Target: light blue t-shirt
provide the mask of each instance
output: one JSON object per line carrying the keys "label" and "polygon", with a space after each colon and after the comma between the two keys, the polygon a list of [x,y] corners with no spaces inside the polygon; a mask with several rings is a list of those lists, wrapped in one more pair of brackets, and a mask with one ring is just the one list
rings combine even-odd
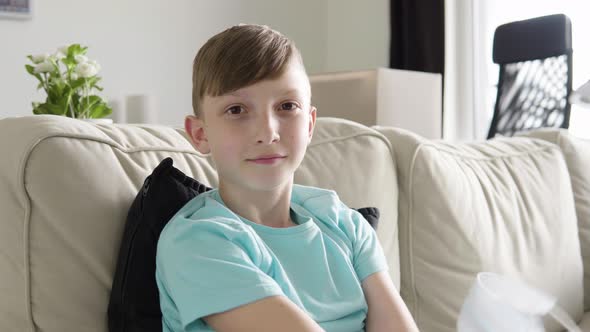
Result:
{"label": "light blue t-shirt", "polygon": [[358,212],[346,207],[333,191],[294,185],[291,202],[291,212],[297,225],[286,228],[274,228],[254,223],[239,216],[226,207],[216,189],[199,195],[189,202],[171,219],[162,232],[158,243],[156,277],[160,298],[164,331],[213,331],[201,317],[225,311],[271,296],[284,295],[305,312],[326,331],[363,331],[368,307],[360,284],[366,277],[376,272],[388,270],[385,258],[374,231]]}

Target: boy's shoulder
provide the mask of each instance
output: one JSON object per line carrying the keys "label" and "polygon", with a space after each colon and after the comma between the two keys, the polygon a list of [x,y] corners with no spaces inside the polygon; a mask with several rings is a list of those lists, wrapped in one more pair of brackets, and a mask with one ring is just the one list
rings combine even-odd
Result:
{"label": "boy's shoulder", "polygon": [[314,216],[317,221],[334,226],[344,230],[353,230],[362,218],[358,212],[345,205],[340,199],[335,191],[321,188],[298,185],[294,185],[292,193],[292,202],[300,206]]}
{"label": "boy's shoulder", "polygon": [[292,194],[291,201],[302,206],[313,204],[324,203],[322,204],[330,203],[334,205],[340,204],[340,200],[336,192],[332,190],[315,187],[294,184],[292,190]]}
{"label": "boy's shoulder", "polygon": [[203,234],[218,234],[228,238],[244,232],[247,228],[244,224],[240,222],[237,216],[215,198],[218,194],[216,189],[199,194],[188,202],[172,217],[164,228],[160,236],[160,240],[168,238],[173,239],[180,234],[188,234],[192,232]]}

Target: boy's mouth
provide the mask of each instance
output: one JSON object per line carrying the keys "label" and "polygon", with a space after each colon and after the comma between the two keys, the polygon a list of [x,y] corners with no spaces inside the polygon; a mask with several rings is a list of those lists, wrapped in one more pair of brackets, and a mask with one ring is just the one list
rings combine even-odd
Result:
{"label": "boy's mouth", "polygon": [[256,163],[261,164],[272,164],[277,162],[285,158],[286,158],[286,156],[275,154],[271,155],[262,155],[251,159],[247,159],[247,161]]}

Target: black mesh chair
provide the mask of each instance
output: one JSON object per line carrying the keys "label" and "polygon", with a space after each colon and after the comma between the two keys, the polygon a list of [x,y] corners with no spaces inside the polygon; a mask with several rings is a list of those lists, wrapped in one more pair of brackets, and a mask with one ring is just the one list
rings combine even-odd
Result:
{"label": "black mesh chair", "polygon": [[492,122],[488,135],[488,139],[497,135],[512,136],[515,132],[544,127],[555,127],[568,128],[570,112],[569,96],[572,90],[572,52],[571,21],[563,13],[508,23],[500,26],[495,30],[493,45],[493,61],[500,66],[497,96]]}

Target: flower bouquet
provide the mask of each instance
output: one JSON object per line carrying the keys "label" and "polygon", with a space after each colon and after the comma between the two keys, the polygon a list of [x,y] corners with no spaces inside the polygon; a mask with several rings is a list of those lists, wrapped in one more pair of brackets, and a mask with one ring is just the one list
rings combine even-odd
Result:
{"label": "flower bouquet", "polygon": [[86,56],[87,47],[83,47],[78,44],[74,44],[67,46],[61,47],[53,54],[30,55],[26,57],[33,63],[25,65],[26,71],[39,80],[38,89],[43,88],[47,95],[45,103],[33,102],[33,114],[51,114],[83,119],[101,118],[110,115],[113,111],[104,100],[92,92],[96,90],[103,91],[101,87],[97,85],[101,78],[97,75],[101,68],[97,61],[89,60]]}

